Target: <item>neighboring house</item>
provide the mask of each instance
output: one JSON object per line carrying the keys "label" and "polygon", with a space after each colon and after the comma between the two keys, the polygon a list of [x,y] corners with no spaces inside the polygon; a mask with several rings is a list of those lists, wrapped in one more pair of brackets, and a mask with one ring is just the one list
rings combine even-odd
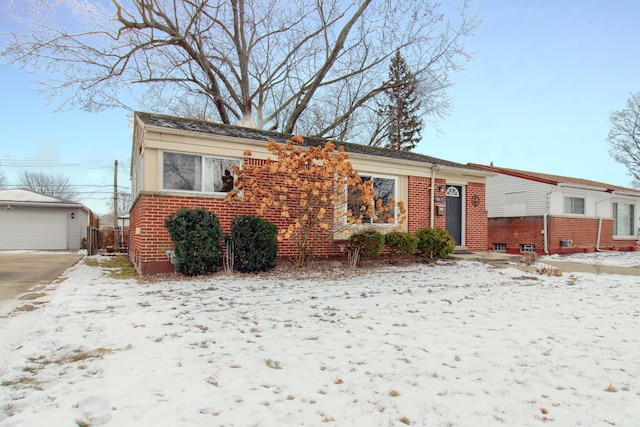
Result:
{"label": "neighboring house", "polygon": [[487,179],[488,237],[489,249],[511,253],[534,252],[541,254],[569,253],[599,250],[635,250],[638,240],[638,217],[640,210],[640,191],[588,180],[474,164],[468,164],[498,174]]}
{"label": "neighboring house", "polygon": [[92,212],[82,204],[58,199],[28,190],[20,189],[0,190],[0,250],[78,250],[82,248],[82,241],[87,235],[87,227],[90,223]]}
{"label": "neighboring house", "polygon": [[[224,232],[228,233],[233,216],[256,213],[256,206],[247,204],[227,204],[224,199],[232,185],[226,172],[245,162],[260,164],[271,155],[264,147],[268,138],[283,143],[290,135],[182,118],[137,112],[135,116],[131,173],[133,206],[130,213],[130,258],[142,275],[174,271],[166,252],[174,247],[164,224],[165,219],[180,208],[204,207],[217,215]],[[485,250],[487,226],[485,207],[485,180],[491,173],[468,166],[414,153],[340,142],[349,154],[351,165],[364,177],[372,177],[378,197],[392,197],[405,203],[408,218],[401,227],[411,232],[430,226],[446,228],[455,238],[459,250]],[[334,242],[316,249],[316,257],[344,257],[344,236],[334,235]],[[279,243],[279,257],[288,257],[294,255],[292,242],[285,240]],[[273,210],[264,217],[282,227],[285,220]],[[382,232],[393,230],[396,224],[370,224]],[[306,138],[304,146],[317,146],[325,143],[322,139]],[[247,149],[252,153],[250,159],[243,156]]]}

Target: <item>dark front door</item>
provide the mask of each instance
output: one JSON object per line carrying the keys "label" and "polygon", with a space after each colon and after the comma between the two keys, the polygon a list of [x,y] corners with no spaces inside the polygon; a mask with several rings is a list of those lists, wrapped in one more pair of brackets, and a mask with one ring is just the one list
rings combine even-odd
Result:
{"label": "dark front door", "polygon": [[454,238],[456,246],[462,246],[462,186],[447,186],[446,197],[446,231]]}

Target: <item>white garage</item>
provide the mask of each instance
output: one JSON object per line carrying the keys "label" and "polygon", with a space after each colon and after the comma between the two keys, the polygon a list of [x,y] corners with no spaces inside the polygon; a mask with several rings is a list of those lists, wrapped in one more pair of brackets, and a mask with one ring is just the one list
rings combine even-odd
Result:
{"label": "white garage", "polygon": [[89,219],[89,210],[81,204],[62,200],[25,190],[0,190],[0,250],[76,250],[82,248],[82,238],[86,237],[86,231]]}

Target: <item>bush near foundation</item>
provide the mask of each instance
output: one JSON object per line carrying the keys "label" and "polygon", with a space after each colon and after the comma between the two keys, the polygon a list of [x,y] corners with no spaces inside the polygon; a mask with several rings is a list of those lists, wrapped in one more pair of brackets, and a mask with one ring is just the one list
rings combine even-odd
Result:
{"label": "bush near foundation", "polygon": [[448,258],[451,253],[453,253],[455,246],[455,241],[451,235],[445,230],[437,228],[424,228],[415,233],[418,239],[417,253],[423,258],[432,262],[436,259],[441,259]]}
{"label": "bush near foundation", "polygon": [[233,219],[231,227],[231,236],[234,248],[234,268],[241,272],[259,272],[271,269],[276,266],[276,259],[278,248],[277,235],[278,233],[277,226],[271,222],[252,215],[245,215],[241,216],[237,216]]}
{"label": "bush near foundation", "polygon": [[389,254],[389,259],[390,263],[396,262],[398,254],[403,254],[414,255],[417,249],[419,240],[417,236],[408,232],[394,231],[384,235],[384,246],[388,248]]}
{"label": "bush near foundation", "polygon": [[218,271],[221,251],[221,230],[217,216],[203,208],[189,210],[182,208],[167,218],[164,223],[173,241],[176,260],[176,270],[181,273],[192,276],[209,274]]}
{"label": "bush near foundation", "polygon": [[368,230],[363,232],[352,235],[349,239],[347,243],[348,254],[350,259],[350,264],[353,266],[361,266],[362,257],[374,257],[379,255],[384,243],[384,235],[374,230]]}

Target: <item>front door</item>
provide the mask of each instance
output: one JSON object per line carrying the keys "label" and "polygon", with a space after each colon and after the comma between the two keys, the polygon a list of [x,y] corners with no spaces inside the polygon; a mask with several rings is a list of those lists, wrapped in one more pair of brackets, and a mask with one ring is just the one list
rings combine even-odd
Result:
{"label": "front door", "polygon": [[456,246],[462,246],[462,199],[461,195],[462,191],[462,186],[447,186],[446,195],[446,231],[454,238]]}

